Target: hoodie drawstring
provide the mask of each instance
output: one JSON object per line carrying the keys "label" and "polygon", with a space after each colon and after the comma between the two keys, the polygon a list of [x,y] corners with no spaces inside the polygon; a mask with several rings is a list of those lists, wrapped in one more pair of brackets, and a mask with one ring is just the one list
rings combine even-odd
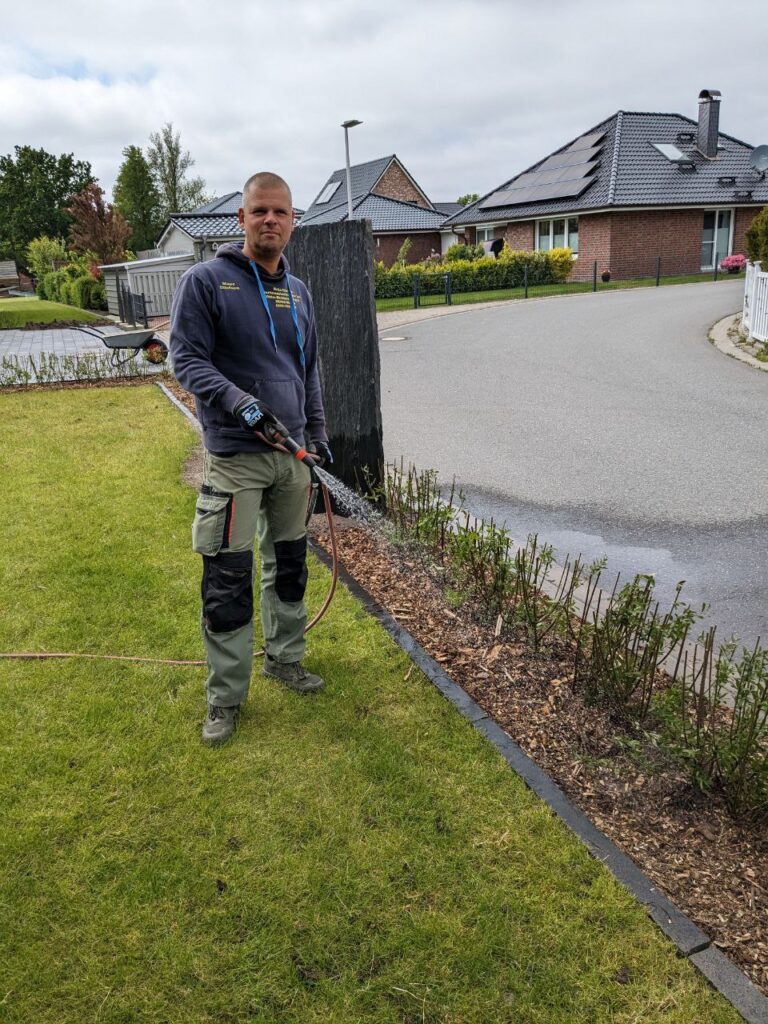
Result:
{"label": "hoodie drawstring", "polygon": [[[297,345],[299,350],[299,360],[302,368],[305,364],[303,339],[291,287],[290,275],[286,274],[286,283],[292,320],[295,328]],[[274,349],[277,351],[277,344],[276,331],[267,296],[255,261],[250,259],[249,263],[257,280],[260,295],[268,320]]]}

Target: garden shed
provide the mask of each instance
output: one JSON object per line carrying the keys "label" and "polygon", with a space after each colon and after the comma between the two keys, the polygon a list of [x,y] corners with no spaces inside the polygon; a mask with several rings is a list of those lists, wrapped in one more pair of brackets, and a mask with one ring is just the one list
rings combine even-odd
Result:
{"label": "garden shed", "polygon": [[109,313],[120,317],[119,288],[122,288],[145,297],[149,316],[169,316],[173,295],[178,281],[182,274],[194,264],[195,259],[192,253],[163,257],[106,265],[101,267],[104,279]]}

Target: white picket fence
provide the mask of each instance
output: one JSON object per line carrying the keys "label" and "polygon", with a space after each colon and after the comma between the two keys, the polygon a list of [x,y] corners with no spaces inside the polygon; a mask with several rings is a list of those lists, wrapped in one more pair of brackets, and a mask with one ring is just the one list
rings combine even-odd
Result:
{"label": "white picket fence", "polygon": [[768,342],[768,272],[762,270],[760,261],[753,263],[747,263],[746,270],[742,323],[742,330],[746,332],[749,338],[754,338],[763,342]]}

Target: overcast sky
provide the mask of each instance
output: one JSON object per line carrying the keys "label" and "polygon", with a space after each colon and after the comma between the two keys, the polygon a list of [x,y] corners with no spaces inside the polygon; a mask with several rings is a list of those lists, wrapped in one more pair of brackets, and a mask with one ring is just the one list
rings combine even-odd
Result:
{"label": "overcast sky", "polygon": [[122,158],[121,149],[130,144],[146,147],[150,133],[172,120],[212,195],[232,192],[255,170],[276,170],[292,184],[296,206],[307,207],[331,172],[344,164],[342,120],[356,118],[365,123],[349,132],[353,164],[395,153],[432,200],[452,201],[469,190],[483,194],[620,109],[679,113],[696,119],[698,92],[703,88],[722,90],[721,130],[754,145],[768,142],[768,4],[763,0],[650,0],[629,4],[614,0],[550,0],[540,3],[494,0],[285,0],[269,3],[258,0],[131,0],[119,4],[113,0],[34,0],[2,4],[0,23],[0,154],[22,143],[87,160],[109,195]]}

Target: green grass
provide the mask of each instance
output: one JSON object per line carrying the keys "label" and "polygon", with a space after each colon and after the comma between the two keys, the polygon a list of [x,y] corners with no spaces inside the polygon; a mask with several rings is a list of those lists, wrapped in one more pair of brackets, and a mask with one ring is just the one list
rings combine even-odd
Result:
{"label": "green grass", "polygon": [[0,329],[23,328],[28,324],[46,324],[61,320],[84,322],[102,321],[104,316],[77,307],[33,298],[16,297],[0,299]]}
{"label": "green grass", "polygon": [[[503,289],[458,293],[452,294],[452,305],[458,305],[484,302],[525,299],[525,290],[521,287],[513,289]],[[528,297],[533,298],[592,291],[592,286],[591,282],[573,282],[556,285],[531,285],[528,290]],[[633,288],[656,287],[656,277],[649,277],[622,281],[598,282],[597,291]],[[383,312],[409,309],[413,308],[413,297],[376,299],[376,312]],[[708,273],[661,278],[660,286],[714,281],[712,271]],[[442,293],[438,295],[422,295],[420,300],[422,308],[434,305],[444,305],[444,297]],[[727,279],[730,275],[720,274],[717,281]]]}
{"label": "green grass", "polygon": [[[256,674],[240,730],[231,744],[216,751],[200,745],[203,670],[104,662],[0,662],[3,723],[0,750],[0,909],[0,1019],[11,1024],[224,1024],[449,1024],[576,1024],[652,1022],[735,1024],[739,1016],[683,961],[630,897],[510,771],[502,760],[433,688],[344,589],[310,639],[308,665],[328,677],[328,692],[305,700]],[[0,547],[0,650],[74,650],[194,658],[202,654],[197,624],[199,567],[188,536],[196,496],[180,482],[180,468],[194,441],[193,431],[156,388],[17,393],[0,396]],[[316,609],[328,585],[327,571],[313,563],[308,604]]]}

